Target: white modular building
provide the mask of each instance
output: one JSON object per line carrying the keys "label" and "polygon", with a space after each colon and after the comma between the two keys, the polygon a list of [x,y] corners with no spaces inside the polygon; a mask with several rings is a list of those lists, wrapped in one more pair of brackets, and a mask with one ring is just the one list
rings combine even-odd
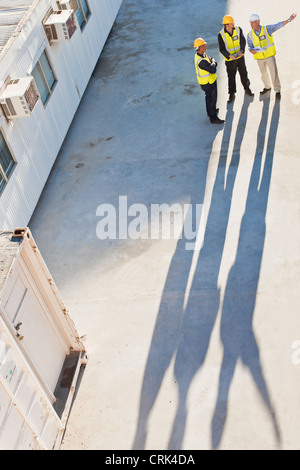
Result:
{"label": "white modular building", "polygon": [[82,340],[79,336],[54,282],[48,270],[29,229],[23,228],[12,231],[0,231],[0,450],[48,450],[59,449],[79,377],[87,361],[87,354]]}
{"label": "white modular building", "polygon": [[1,0],[0,5],[0,228],[4,230],[27,226],[68,130],[119,10],[122,0],[29,0]]}

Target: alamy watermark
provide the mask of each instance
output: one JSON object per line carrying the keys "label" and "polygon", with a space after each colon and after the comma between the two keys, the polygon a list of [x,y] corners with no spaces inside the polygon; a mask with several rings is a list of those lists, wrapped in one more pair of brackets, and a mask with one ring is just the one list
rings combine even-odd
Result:
{"label": "alamy watermark", "polygon": [[166,203],[158,204],[151,204],[148,208],[145,204],[137,203],[129,205],[127,196],[119,196],[117,207],[115,205],[106,203],[99,205],[96,211],[96,216],[100,218],[97,224],[96,231],[97,236],[100,240],[104,240],[108,239],[113,240],[124,240],[128,239],[135,240],[177,240],[182,239],[186,241],[185,246],[186,250],[199,250],[201,247],[199,236],[199,229],[203,208],[203,204],[188,204],[174,203],[170,205]]}
{"label": "alamy watermark", "polygon": [[293,104],[298,105],[300,104],[300,80],[295,80],[292,84],[292,88],[295,90],[292,95],[292,100]]}
{"label": "alamy watermark", "polygon": [[292,353],[291,360],[294,365],[299,365],[300,363],[300,340],[295,340],[292,344],[292,349],[295,351]]}

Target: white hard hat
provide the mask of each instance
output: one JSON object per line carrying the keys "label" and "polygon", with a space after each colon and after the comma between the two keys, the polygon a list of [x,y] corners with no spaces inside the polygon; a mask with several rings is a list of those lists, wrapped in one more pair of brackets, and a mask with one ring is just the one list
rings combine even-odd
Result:
{"label": "white hard hat", "polygon": [[260,18],[258,14],[252,14],[250,17],[249,22],[260,21]]}

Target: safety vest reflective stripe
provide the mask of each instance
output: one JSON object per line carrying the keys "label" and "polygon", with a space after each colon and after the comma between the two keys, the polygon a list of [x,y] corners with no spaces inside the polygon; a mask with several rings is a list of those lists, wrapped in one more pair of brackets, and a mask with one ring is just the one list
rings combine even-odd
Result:
{"label": "safety vest reflective stripe", "polygon": [[260,32],[258,36],[253,30],[248,34],[250,35],[251,33],[254,47],[257,48],[263,48],[267,50],[260,52],[259,52],[254,55],[255,60],[264,59],[274,56],[276,54],[276,50],[273,38],[268,32],[266,26],[261,26]]}
{"label": "safety vest reflective stripe", "polygon": [[208,71],[206,74],[206,71],[202,69],[199,68],[200,62],[205,59],[201,58],[200,57],[198,61],[197,59],[196,68],[196,72],[198,77],[201,78],[205,78],[209,76],[210,75]]}
{"label": "safety vest reflective stripe", "polygon": [[[224,42],[225,47],[227,51],[228,52],[232,55],[234,55],[240,52],[240,28],[239,27],[233,29],[232,36],[223,30],[220,33]],[[225,58],[226,61],[230,61],[234,59],[229,59]]]}
{"label": "safety vest reflective stripe", "polygon": [[198,82],[201,85],[205,85],[209,83],[211,84],[215,82],[217,78],[217,74],[212,74],[200,68],[199,66],[202,61],[205,60],[210,63],[208,57],[200,57],[197,53],[195,56],[195,65]]}

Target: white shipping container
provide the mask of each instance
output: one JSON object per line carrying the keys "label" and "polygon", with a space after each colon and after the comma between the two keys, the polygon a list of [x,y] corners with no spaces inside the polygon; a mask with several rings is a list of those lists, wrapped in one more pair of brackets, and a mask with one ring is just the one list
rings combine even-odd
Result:
{"label": "white shipping container", "polygon": [[56,287],[28,228],[7,232],[0,232],[0,450],[49,450],[59,448],[79,375],[87,360],[86,350],[64,305]]}

